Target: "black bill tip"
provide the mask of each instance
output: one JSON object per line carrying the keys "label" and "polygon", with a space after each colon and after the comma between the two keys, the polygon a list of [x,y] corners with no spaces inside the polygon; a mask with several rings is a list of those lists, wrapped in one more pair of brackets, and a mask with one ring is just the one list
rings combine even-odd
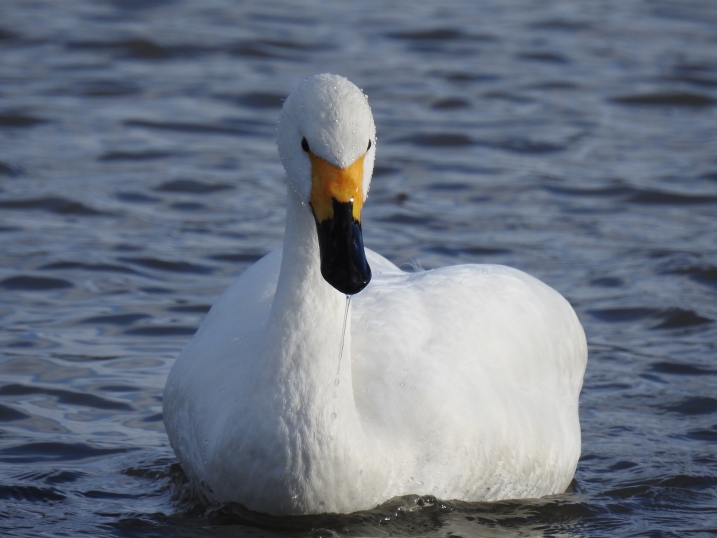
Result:
{"label": "black bill tip", "polygon": [[347,202],[343,203],[333,199],[334,216],[321,222],[316,222],[321,262],[321,273],[324,279],[337,290],[347,295],[353,295],[364,289],[371,280],[371,270],[366,258],[362,236],[361,223],[353,218],[353,202]]}

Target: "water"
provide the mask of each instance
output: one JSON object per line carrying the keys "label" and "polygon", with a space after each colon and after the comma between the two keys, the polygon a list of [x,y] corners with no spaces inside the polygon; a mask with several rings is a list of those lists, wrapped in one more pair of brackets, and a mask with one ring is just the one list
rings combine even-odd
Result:
{"label": "water", "polygon": [[[2,536],[243,536],[247,535],[602,536],[708,536],[717,533],[717,81],[717,4],[707,1],[499,2],[330,3],[145,1],[3,0],[0,10],[0,529]],[[365,244],[407,269],[468,262],[502,263],[524,269],[561,291],[575,307],[589,336],[590,358],[581,400],[583,452],[572,491],[552,499],[479,504],[405,498],[361,515],[279,519],[256,516],[231,506],[207,512],[188,493],[163,429],[160,395],[171,364],[219,293],[247,266],[282,243],[285,186],[273,139],[281,100],[304,76],[327,71],[346,75],[368,93],[378,128],[378,166],[362,219]]]}
{"label": "water", "polygon": [[[344,312],[343,319],[341,334],[341,338],[338,356],[337,372],[337,376],[338,376],[340,372],[342,356],[343,356],[344,345],[345,339],[348,316],[351,299],[351,295],[346,295],[346,303]],[[336,384],[338,384],[339,378],[337,377]]]}

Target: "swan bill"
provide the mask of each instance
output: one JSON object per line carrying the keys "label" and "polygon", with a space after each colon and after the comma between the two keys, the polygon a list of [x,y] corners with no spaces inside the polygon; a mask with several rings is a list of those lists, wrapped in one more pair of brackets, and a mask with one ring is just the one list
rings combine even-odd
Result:
{"label": "swan bill", "polygon": [[360,221],[353,218],[353,202],[340,202],[333,198],[332,209],[333,216],[322,221],[315,216],[321,260],[321,273],[323,277],[329,284],[342,293],[349,295],[356,294],[365,288],[371,280],[371,270],[365,255]]}
{"label": "swan bill", "polygon": [[347,167],[342,169],[309,152],[312,174],[312,188],[310,204],[316,222],[321,262],[321,274],[326,281],[341,293],[352,295],[361,291],[367,286],[371,278],[371,271],[366,258],[363,244],[360,215],[363,204],[363,156]]}

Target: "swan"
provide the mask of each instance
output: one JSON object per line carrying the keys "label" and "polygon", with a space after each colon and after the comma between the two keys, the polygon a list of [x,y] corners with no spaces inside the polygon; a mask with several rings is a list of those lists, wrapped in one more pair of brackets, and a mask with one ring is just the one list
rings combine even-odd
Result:
{"label": "swan", "polygon": [[393,497],[410,494],[433,495],[445,500],[484,501],[545,496],[565,491],[574,475],[580,452],[578,401],[587,359],[585,334],[572,307],[558,292],[519,270],[497,265],[461,265],[408,273],[363,246],[360,214],[369,189],[376,151],[376,130],[366,95],[345,78],[324,73],[304,80],[284,102],[278,126],[278,150],[288,177],[286,227],[283,248],[266,255],[243,273],[218,300],[171,369],[163,395],[163,412],[168,438],[185,473],[208,498],[216,502],[237,502],[254,511],[277,515],[354,512],[374,507]]}

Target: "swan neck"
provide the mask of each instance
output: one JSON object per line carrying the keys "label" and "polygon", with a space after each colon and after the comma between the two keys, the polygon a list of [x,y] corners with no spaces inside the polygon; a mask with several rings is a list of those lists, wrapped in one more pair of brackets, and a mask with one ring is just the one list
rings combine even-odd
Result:
{"label": "swan neck", "polygon": [[[318,406],[327,406],[321,399],[340,400],[338,404],[353,405],[351,374],[351,312],[346,310],[347,304],[346,296],[336,290],[323,279],[320,270],[319,249],[314,219],[309,207],[301,203],[297,194],[289,187],[287,198],[287,220],[281,268],[275,297],[270,314],[265,360],[272,364],[275,375],[285,379],[290,386],[297,381],[296,392],[283,396],[300,399],[303,405],[310,401]],[[338,365],[343,340],[343,348],[340,371]]]}

